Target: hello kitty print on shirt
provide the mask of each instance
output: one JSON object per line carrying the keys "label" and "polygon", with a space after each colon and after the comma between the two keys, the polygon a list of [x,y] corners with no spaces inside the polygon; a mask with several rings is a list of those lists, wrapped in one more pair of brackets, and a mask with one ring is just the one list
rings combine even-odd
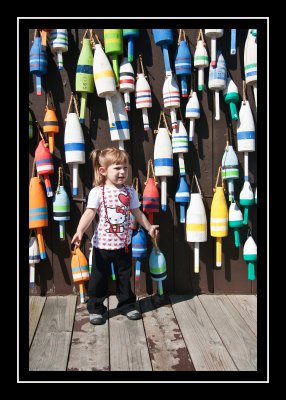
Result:
{"label": "hello kitty print on shirt", "polygon": [[135,189],[125,185],[120,189],[107,186],[104,187],[104,196],[106,207],[106,211],[103,204],[102,187],[100,186],[96,187],[91,190],[89,194],[87,208],[95,208],[99,216],[99,220],[96,226],[92,241],[93,246],[103,249],[114,250],[125,247],[126,241],[129,245],[131,242],[132,232],[129,211],[133,209],[138,208],[140,205]]}

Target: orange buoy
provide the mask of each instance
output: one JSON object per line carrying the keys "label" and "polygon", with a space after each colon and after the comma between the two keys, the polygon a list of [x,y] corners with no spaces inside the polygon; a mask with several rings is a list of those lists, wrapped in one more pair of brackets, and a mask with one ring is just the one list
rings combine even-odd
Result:
{"label": "orange buoy", "polygon": [[88,281],[89,279],[89,273],[88,262],[85,256],[79,248],[80,247],[75,247],[75,248],[72,252],[71,266],[72,272],[73,280],[75,283],[79,282],[80,296],[80,302],[84,304],[84,281]]}
{"label": "orange buoy", "polygon": [[45,111],[46,111],[44,119],[43,130],[43,132],[48,134],[49,150],[52,155],[54,151],[54,135],[55,133],[59,133],[59,126],[57,117],[55,112],[55,108],[50,106],[46,106]]}

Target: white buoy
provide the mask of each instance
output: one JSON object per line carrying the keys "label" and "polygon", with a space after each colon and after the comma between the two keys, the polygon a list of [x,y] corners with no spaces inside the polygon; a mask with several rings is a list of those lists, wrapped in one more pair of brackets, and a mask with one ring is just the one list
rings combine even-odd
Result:
{"label": "white buoy", "polygon": [[126,111],[130,111],[130,92],[134,92],[135,86],[135,84],[134,71],[131,63],[129,62],[127,57],[124,57],[120,65],[119,72],[119,92],[124,93],[124,97],[125,107]]}
{"label": "white buoy", "polygon": [[216,47],[216,39],[222,37],[224,32],[224,29],[205,29],[205,35],[211,39],[211,63],[212,67],[216,67],[216,54],[217,56]]}
{"label": "white buoy", "polygon": [[220,112],[219,95],[219,91],[225,89],[226,85],[227,73],[225,61],[223,56],[221,52],[219,50],[218,53],[218,59],[216,68],[215,68],[211,65],[210,64],[209,73],[209,80],[208,85],[209,89],[211,89],[215,91],[215,120],[220,120]]}
{"label": "white buoy", "polygon": [[30,274],[30,288],[34,288],[35,286],[35,264],[40,262],[40,254],[38,245],[36,237],[31,236],[29,240],[29,254]]}
{"label": "white buoy", "polygon": [[192,92],[191,96],[189,98],[188,102],[186,106],[186,111],[185,116],[186,118],[190,118],[189,135],[189,140],[191,141],[193,140],[195,123],[195,119],[199,119],[200,117],[200,107],[198,99],[197,94],[196,92]]}
{"label": "white buoy", "polygon": [[178,124],[177,129],[173,129],[172,134],[172,144],[173,154],[177,153],[178,154],[178,158],[179,166],[180,176],[184,176],[186,175],[184,159],[184,155],[183,154],[188,152],[188,135],[183,123],[181,120],[177,120]]}
{"label": "white buoy", "polygon": [[163,87],[163,96],[164,108],[169,109],[170,109],[171,120],[172,124],[172,129],[176,129],[177,125],[177,120],[176,113],[175,109],[180,107],[180,94],[178,85],[173,75],[172,74],[170,75],[166,75],[165,80]]}
{"label": "white buoy", "polygon": [[72,164],[73,174],[72,196],[78,195],[78,164],[85,164],[85,145],[83,133],[81,125],[78,117],[76,113],[69,113],[67,116],[64,137],[64,141],[65,155],[66,163]]}
{"label": "white buoy", "polygon": [[207,242],[207,222],[205,208],[203,203],[202,198],[200,193],[191,193],[191,199],[187,210],[186,223],[186,237],[188,242],[195,242],[194,253],[194,272],[199,274],[199,242]]}
{"label": "white buoy", "polygon": [[59,70],[63,70],[63,58],[62,53],[68,51],[68,36],[67,29],[53,29],[49,34],[49,38],[51,47],[54,49],[57,54],[57,62],[58,68]]}
{"label": "white buoy", "polygon": [[154,162],[155,176],[161,177],[161,205],[162,211],[167,211],[167,176],[173,176],[173,157],[172,146],[168,130],[165,128],[159,128],[158,132],[156,136],[154,148]]}
{"label": "white buoy", "polygon": [[204,68],[208,67],[209,65],[209,60],[207,52],[202,40],[198,40],[194,56],[194,66],[199,69],[198,70],[198,90],[200,91],[204,90],[205,85],[204,84]]}
{"label": "white buoy", "polygon": [[254,263],[257,259],[257,246],[252,236],[249,236],[244,245],[243,250],[243,257],[246,262],[247,262],[248,266],[248,279],[250,280],[254,280],[256,279]]}
{"label": "white buoy", "polygon": [[244,54],[244,62],[245,78],[246,84],[249,84],[253,86],[254,98],[255,98],[256,110],[257,108],[257,45],[256,36],[253,36],[251,32],[253,30],[249,29],[248,32],[247,38],[245,43]]}
{"label": "white buoy", "polygon": [[[110,128],[111,141],[119,141],[119,149],[124,150],[124,140],[130,140],[130,134],[128,116],[126,111],[124,102],[120,93],[119,94],[118,90],[115,96],[111,97],[112,113],[114,117],[114,122],[110,123],[109,130]],[[109,121],[111,119],[109,115]]]}
{"label": "white buoy", "polygon": [[143,73],[139,73],[138,75],[137,73],[137,78],[135,94],[136,102],[136,108],[138,109],[142,109],[142,113],[144,128],[145,132],[149,130],[149,122],[147,108],[151,108],[152,106],[151,88],[145,77]]}

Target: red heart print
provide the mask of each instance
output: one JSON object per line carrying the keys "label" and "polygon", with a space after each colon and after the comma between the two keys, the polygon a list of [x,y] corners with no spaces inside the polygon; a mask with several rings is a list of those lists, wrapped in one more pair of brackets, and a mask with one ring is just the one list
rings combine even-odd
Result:
{"label": "red heart print", "polygon": [[126,206],[130,205],[129,204],[129,196],[124,194],[125,193],[120,193],[118,196],[119,199],[121,203],[122,203]]}

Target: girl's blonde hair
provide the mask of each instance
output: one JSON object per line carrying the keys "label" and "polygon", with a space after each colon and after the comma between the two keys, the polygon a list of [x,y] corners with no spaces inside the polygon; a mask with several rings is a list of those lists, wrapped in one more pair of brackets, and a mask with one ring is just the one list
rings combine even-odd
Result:
{"label": "girl's blonde hair", "polygon": [[128,154],[125,150],[120,150],[116,148],[107,148],[103,150],[93,150],[90,155],[94,172],[94,176],[93,185],[98,186],[105,182],[105,177],[99,172],[99,168],[102,167],[106,168],[113,164],[128,164],[129,159]]}

